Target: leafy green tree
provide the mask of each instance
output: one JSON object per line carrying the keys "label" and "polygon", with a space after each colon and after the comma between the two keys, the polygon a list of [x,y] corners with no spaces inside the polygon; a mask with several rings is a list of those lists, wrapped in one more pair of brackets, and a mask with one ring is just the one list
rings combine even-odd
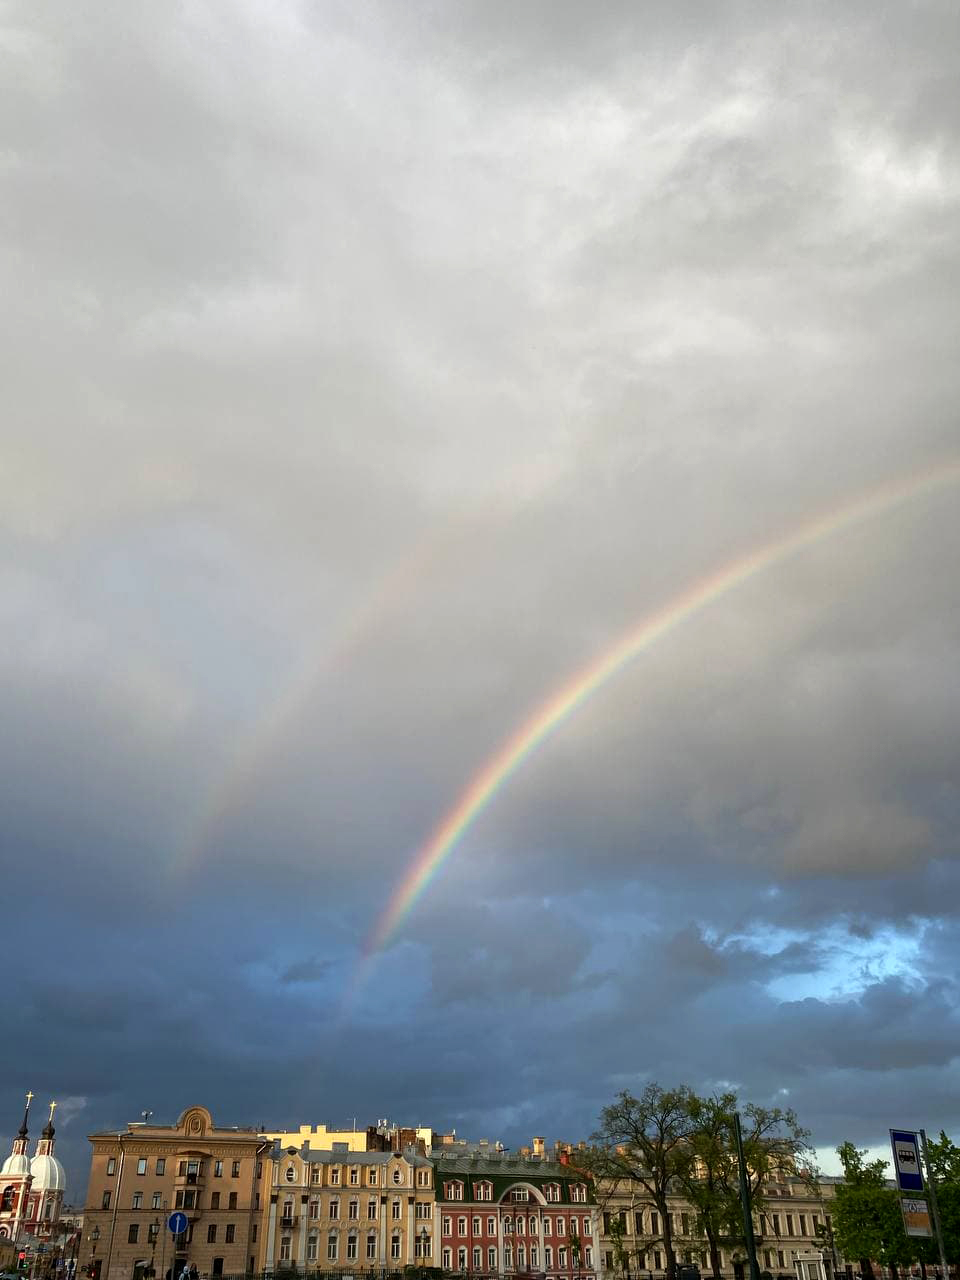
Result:
{"label": "leafy green tree", "polygon": [[662,1242],[666,1261],[666,1280],[676,1280],[676,1258],[668,1196],[683,1187],[693,1156],[690,1140],[692,1129],[691,1112],[694,1095],[685,1085],[669,1090],[651,1082],[638,1099],[626,1090],[602,1112],[600,1129],[593,1136],[594,1147],[589,1156],[591,1171],[596,1175],[609,1180],[612,1187],[629,1189],[633,1203],[656,1209],[661,1230],[649,1243]]}
{"label": "leafy green tree", "polygon": [[917,1259],[919,1251],[914,1241],[905,1234],[897,1193],[886,1185],[886,1160],[880,1159],[865,1164],[866,1151],[857,1148],[849,1141],[836,1148],[843,1170],[844,1181],[837,1189],[833,1207],[833,1227],[837,1247],[845,1257],[858,1259],[864,1276],[873,1277],[872,1261],[876,1260],[896,1272],[897,1268]]}
{"label": "leafy green tree", "polygon": [[[960,1263],[960,1150],[941,1129],[939,1139],[927,1139],[927,1149],[931,1173],[935,1182],[937,1203],[946,1256],[949,1263]],[[934,1246],[927,1260],[940,1262]]]}
{"label": "leafy green tree", "polygon": [[[730,1092],[707,1098],[691,1096],[689,1141],[694,1158],[678,1175],[679,1186],[697,1213],[698,1226],[707,1242],[711,1271],[716,1280],[721,1280],[720,1245],[745,1247],[739,1184],[739,1169],[734,1136],[734,1113],[739,1109],[736,1095]],[[740,1108],[748,1190],[753,1211],[758,1214],[765,1206],[763,1190],[772,1173],[780,1169],[797,1172],[800,1158],[808,1149],[809,1132],[801,1127],[793,1110],[746,1104]]]}

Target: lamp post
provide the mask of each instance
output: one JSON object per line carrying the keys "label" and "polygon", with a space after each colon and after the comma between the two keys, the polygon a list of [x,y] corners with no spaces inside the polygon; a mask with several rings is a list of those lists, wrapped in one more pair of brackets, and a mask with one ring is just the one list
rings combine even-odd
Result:
{"label": "lamp post", "polygon": [[426,1251],[425,1253],[426,1243],[429,1237],[425,1227],[421,1227],[419,1235],[421,1267],[425,1267]]}

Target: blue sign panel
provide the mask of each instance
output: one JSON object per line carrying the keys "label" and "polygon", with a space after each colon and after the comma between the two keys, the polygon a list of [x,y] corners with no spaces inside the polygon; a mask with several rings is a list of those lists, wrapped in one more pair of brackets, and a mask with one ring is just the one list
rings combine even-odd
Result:
{"label": "blue sign panel", "polygon": [[917,1132],[890,1129],[894,1169],[898,1186],[902,1191],[923,1192],[924,1186],[918,1138]]}
{"label": "blue sign panel", "polygon": [[170,1232],[175,1236],[181,1235],[187,1231],[188,1225],[188,1219],[186,1214],[179,1211],[171,1213],[167,1221],[167,1226]]}

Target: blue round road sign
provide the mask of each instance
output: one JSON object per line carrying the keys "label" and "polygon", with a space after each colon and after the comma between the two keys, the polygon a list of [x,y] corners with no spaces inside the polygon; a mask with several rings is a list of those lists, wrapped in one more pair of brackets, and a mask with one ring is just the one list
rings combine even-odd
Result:
{"label": "blue round road sign", "polygon": [[167,1221],[167,1226],[170,1232],[175,1236],[185,1233],[188,1227],[188,1219],[185,1213],[178,1211],[171,1213]]}

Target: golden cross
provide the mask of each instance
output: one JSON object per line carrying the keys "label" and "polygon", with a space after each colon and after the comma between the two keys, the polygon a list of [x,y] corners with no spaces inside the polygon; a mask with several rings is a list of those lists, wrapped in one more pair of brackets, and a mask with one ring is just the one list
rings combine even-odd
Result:
{"label": "golden cross", "polygon": [[51,1101],[50,1106],[49,1122],[52,1123],[53,1119],[53,1115],[54,1111],[58,1105],[56,1101]]}
{"label": "golden cross", "polygon": [[30,1105],[34,1096],[33,1091],[28,1091],[26,1095],[27,1107],[29,1108]]}

